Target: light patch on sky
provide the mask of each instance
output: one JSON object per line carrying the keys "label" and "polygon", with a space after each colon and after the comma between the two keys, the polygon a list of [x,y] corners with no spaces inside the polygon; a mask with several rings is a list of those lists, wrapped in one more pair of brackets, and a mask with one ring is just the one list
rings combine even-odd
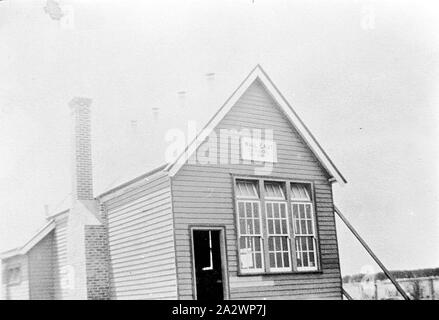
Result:
{"label": "light patch on sky", "polygon": [[[46,1],[0,1],[0,158],[0,251],[22,244],[44,223],[44,205],[48,204],[52,214],[67,207],[70,188],[70,116],[67,104],[75,95],[92,98],[94,179],[96,194],[128,178],[149,170],[163,163],[166,144],[164,136],[168,128],[184,128],[187,121],[205,119],[219,108],[226,93],[230,94],[248,72],[260,62],[349,181],[344,188],[334,187],[337,204],[391,270],[439,266],[438,177],[438,53],[439,45],[436,1],[339,1],[159,1],[57,1],[74,14],[74,19],[64,26],[45,12]],[[358,272],[372,262],[342,225],[338,225],[342,271],[347,274]],[[186,91],[186,102],[182,105],[178,91]],[[160,108],[154,120],[153,108]],[[214,72],[214,80],[205,75]]]}

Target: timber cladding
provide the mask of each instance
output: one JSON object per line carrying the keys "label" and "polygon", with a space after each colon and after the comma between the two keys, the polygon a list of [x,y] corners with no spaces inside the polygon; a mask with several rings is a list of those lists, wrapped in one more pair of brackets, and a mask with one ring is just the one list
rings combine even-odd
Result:
{"label": "timber cladding", "polygon": [[68,219],[67,216],[63,216],[63,217],[57,220],[57,224],[54,233],[53,251],[52,254],[53,259],[54,279],[54,299],[61,300],[67,298],[68,294],[66,286],[64,282],[66,276],[67,270],[67,223]]}
{"label": "timber cladding", "polygon": [[163,173],[148,179],[144,179],[129,189],[125,190],[115,197],[105,201],[108,218],[108,237],[111,267],[110,274],[111,299],[177,299],[177,283],[175,261],[174,240],[170,184],[169,177]]}
{"label": "timber cladding", "polygon": [[[30,299],[29,282],[29,272],[28,255],[22,255],[20,256],[16,256],[2,261],[2,285],[3,297],[8,300],[26,300]],[[8,273],[11,268],[18,270],[19,268],[19,275],[17,276],[17,280],[12,283],[8,282]]]}
{"label": "timber cladding", "polygon": [[[72,297],[92,299],[201,299],[221,298],[232,299],[341,299],[342,291],[332,189],[332,182],[346,182],[316,141],[272,85],[261,68],[257,66],[218,112],[195,140],[200,143],[186,161],[168,163],[91,199],[92,190],[88,110],[81,111],[76,135],[80,135],[77,151],[85,153],[75,175],[74,206],[55,215],[27,245],[6,254],[1,264],[10,276],[2,289],[8,299],[68,299]],[[21,271],[20,281],[16,280],[18,267]],[[80,123],[86,126],[83,133]]]}
{"label": "timber cladding", "polygon": [[54,297],[54,293],[53,262],[52,253],[53,255],[54,232],[52,231],[33,248],[32,248],[28,254],[29,264],[29,283],[30,299],[39,300],[52,300]]}
{"label": "timber cladding", "polygon": [[226,245],[229,289],[230,299],[248,299],[261,298],[276,299],[301,298],[341,299],[341,282],[333,206],[332,191],[327,174],[309,149],[266,91],[262,84],[255,81],[221,121],[215,129],[216,133],[221,129],[239,130],[244,128],[257,129],[272,128],[277,146],[278,161],[270,174],[274,177],[282,177],[286,179],[311,181],[314,187],[317,222],[317,230],[319,241],[321,271],[312,273],[268,274],[253,276],[238,276],[237,237],[233,192],[233,180],[230,175],[255,176],[255,166],[240,164],[196,164],[186,163],[172,179],[172,190],[175,225],[176,251],[179,299],[194,299],[193,266],[191,248],[190,225],[217,225],[226,227]]}

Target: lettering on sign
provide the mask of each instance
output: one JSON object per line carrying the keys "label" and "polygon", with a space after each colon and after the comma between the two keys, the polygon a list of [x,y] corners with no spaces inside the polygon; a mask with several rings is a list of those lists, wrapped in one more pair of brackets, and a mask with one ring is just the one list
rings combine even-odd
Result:
{"label": "lettering on sign", "polygon": [[277,154],[276,143],[271,140],[267,140],[257,139],[249,137],[241,137],[241,156],[243,160],[247,160],[263,162],[277,162]]}

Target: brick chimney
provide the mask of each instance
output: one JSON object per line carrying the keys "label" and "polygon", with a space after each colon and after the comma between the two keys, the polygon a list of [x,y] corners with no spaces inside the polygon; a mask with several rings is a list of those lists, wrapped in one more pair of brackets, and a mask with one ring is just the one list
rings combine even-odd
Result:
{"label": "brick chimney", "polygon": [[76,96],[69,104],[72,116],[72,202],[68,217],[66,238],[67,246],[67,276],[69,284],[65,289],[67,299],[107,299],[109,295],[109,277],[108,262],[109,256],[107,243],[106,224],[106,218],[100,208],[98,201],[93,198],[92,160],[91,153],[91,124],[90,111],[91,99]]}
{"label": "brick chimney", "polygon": [[78,200],[93,200],[93,184],[92,169],[91,146],[91,131],[90,108],[92,100],[88,98],[76,97],[69,104],[72,114],[72,122],[73,128],[72,141],[73,155],[72,164],[72,197],[73,201]]}

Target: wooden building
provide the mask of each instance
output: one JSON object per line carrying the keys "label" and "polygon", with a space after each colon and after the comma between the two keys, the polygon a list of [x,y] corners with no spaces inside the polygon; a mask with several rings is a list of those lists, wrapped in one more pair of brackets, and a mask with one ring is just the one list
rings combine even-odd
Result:
{"label": "wooden building", "polygon": [[6,298],[13,299],[270,299],[342,299],[342,290],[332,190],[332,184],[346,182],[327,155],[261,67],[257,66],[226,101],[191,144],[173,161],[95,197],[92,189],[89,105],[88,99],[74,99],[71,103],[74,119],[75,155],[73,195],[71,208],[50,218],[47,224],[25,246],[2,254],[3,281],[2,289]]}

